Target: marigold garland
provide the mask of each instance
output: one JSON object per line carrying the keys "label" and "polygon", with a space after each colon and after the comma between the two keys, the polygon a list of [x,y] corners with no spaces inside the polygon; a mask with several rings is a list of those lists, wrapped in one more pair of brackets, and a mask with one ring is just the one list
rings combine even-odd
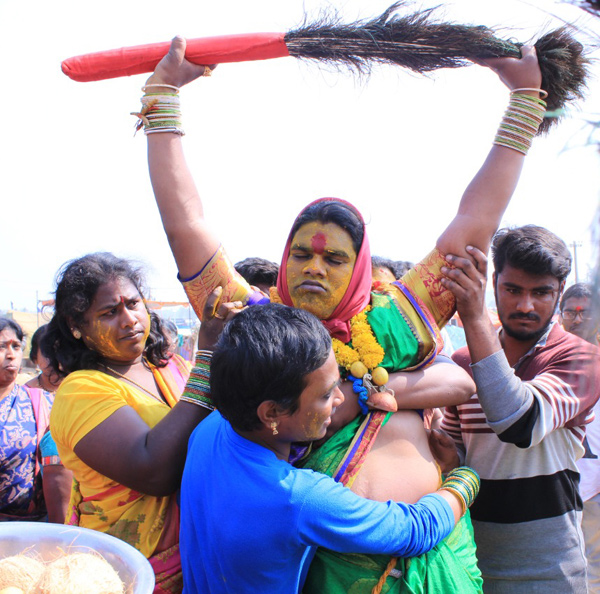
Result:
{"label": "marigold garland", "polygon": [[351,318],[350,322],[351,338],[352,347],[335,338],[332,339],[333,347],[336,359],[339,366],[349,370],[352,364],[357,361],[360,361],[371,371],[380,365],[384,358],[385,354],[384,350],[379,344],[376,339],[367,318],[367,312],[371,310],[371,306],[367,306],[363,311]]}

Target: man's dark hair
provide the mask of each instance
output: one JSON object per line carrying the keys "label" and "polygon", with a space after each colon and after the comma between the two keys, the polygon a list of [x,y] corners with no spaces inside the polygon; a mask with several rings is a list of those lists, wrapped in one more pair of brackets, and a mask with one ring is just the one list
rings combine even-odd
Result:
{"label": "man's dark hair", "polygon": [[587,298],[591,300],[593,299],[593,294],[592,285],[585,283],[576,283],[568,288],[564,293],[560,301],[560,309],[562,313],[565,304],[568,299],[573,298]]}
{"label": "man's dark hair", "polygon": [[407,261],[399,260],[394,262],[396,269],[396,278],[399,279],[412,268],[416,265],[412,261]]}
{"label": "man's dark hair", "polygon": [[564,281],[571,271],[571,255],[564,241],[547,229],[533,225],[527,225],[516,228],[505,228],[498,231],[493,238],[492,247],[492,256],[496,274],[500,274],[506,264],[534,275],[551,275],[557,278],[560,282]]}
{"label": "man's dark hair", "polygon": [[277,304],[254,305],[242,311],[227,323],[218,341],[211,361],[211,396],[216,407],[235,429],[246,431],[255,429],[261,425],[256,410],[263,401],[274,401],[285,411],[292,415],[297,409],[299,397],[306,386],[306,376],[319,368],[325,363],[331,352],[331,338],[321,322],[313,315],[303,310]]}
{"label": "man's dark hair", "polygon": [[413,262],[399,260],[395,261],[379,256],[371,256],[372,268],[387,268],[393,274],[395,279],[400,279],[408,270],[414,266]]}
{"label": "man's dark hair", "polygon": [[371,258],[371,262],[372,268],[387,268],[396,279],[400,278],[396,275],[396,269],[395,262],[387,258],[372,255]]}
{"label": "man's dark hair", "polygon": [[249,257],[235,264],[234,267],[239,274],[251,285],[255,286],[262,285],[266,285],[272,287],[276,286],[279,269],[278,264],[262,258],[254,257]]}

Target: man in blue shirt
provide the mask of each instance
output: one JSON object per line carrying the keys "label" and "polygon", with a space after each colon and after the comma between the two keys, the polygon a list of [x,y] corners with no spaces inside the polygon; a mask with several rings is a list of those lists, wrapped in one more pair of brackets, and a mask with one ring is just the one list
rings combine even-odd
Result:
{"label": "man in blue shirt", "polygon": [[363,499],[325,475],[291,466],[288,461],[293,443],[310,442],[323,438],[337,406],[343,402],[338,368],[327,331],[316,317],[306,311],[275,304],[246,308],[227,324],[216,348],[211,365],[211,394],[217,410],[198,426],[190,440],[181,493],[181,553],[186,593],[289,593],[300,592],[308,565],[317,546],[348,553],[378,553],[406,557],[425,553],[447,536],[478,490],[476,474],[444,487],[413,505]]}

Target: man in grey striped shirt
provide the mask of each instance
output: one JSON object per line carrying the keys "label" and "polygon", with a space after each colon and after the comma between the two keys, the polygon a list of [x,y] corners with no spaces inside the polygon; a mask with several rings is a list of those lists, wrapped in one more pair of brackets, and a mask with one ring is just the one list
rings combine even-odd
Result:
{"label": "man in grey striped shirt", "polygon": [[582,504],[578,489],[579,477],[576,462],[584,453],[585,426],[593,417],[591,410],[599,395],[600,381],[600,349],[563,330],[553,319],[571,264],[571,256],[564,242],[546,229],[529,225],[520,228],[499,230],[493,241],[494,289],[501,329],[494,328],[485,305],[487,258],[476,248],[466,248],[473,260],[447,255],[444,284],[455,294],[468,345],[453,355],[454,360],[473,375],[478,391],[467,403],[446,409],[443,425],[463,452],[467,463],[478,471],[482,480],[480,495],[471,511],[486,594],[587,593],[585,558],[580,524]]}

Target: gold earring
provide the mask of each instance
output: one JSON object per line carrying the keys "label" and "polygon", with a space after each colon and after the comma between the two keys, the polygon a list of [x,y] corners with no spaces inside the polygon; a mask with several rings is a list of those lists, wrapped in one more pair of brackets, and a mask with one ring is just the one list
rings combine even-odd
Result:
{"label": "gold earring", "polygon": [[273,434],[273,435],[277,435],[279,433],[277,429],[277,422],[273,421],[272,423],[271,421],[271,427]]}
{"label": "gold earring", "polygon": [[78,340],[81,339],[82,335],[80,331],[77,329],[73,329],[72,332],[74,338]]}

